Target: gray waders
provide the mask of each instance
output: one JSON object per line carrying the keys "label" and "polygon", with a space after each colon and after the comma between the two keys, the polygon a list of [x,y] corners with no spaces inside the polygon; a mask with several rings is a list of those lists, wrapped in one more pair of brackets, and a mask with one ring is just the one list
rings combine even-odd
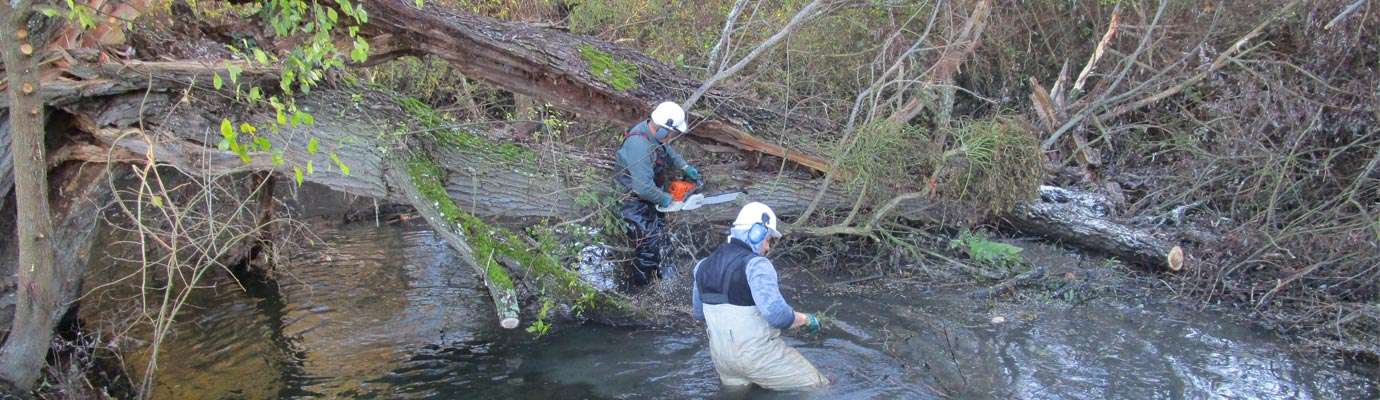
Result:
{"label": "gray waders", "polygon": [[753,383],[770,390],[806,390],[826,385],[830,382],[799,352],[785,344],[778,329],[771,327],[754,306],[739,306],[728,304],[703,304],[712,361],[724,386],[731,387],[744,387]]}

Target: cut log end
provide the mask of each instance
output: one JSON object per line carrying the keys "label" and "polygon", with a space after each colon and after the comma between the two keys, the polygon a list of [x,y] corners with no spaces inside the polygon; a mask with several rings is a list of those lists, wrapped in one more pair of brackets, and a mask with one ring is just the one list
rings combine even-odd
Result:
{"label": "cut log end", "polygon": [[1167,266],[1170,271],[1178,272],[1184,267],[1184,254],[1183,249],[1179,246],[1174,246],[1168,253],[1167,258],[1166,256]]}
{"label": "cut log end", "polygon": [[520,322],[518,318],[509,317],[507,318],[503,318],[500,322],[500,326],[505,329],[514,329],[518,326]]}

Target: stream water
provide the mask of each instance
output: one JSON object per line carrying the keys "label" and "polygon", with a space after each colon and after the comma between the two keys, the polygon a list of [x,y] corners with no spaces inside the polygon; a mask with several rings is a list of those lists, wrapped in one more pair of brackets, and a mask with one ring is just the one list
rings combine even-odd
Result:
{"label": "stream water", "polygon": [[[316,232],[325,242],[312,247],[276,285],[246,284],[244,290],[228,277],[212,278],[180,315],[175,334],[164,343],[154,398],[179,399],[202,398],[701,398],[721,396],[703,335],[657,330],[627,330],[590,325],[567,327],[545,337],[499,329],[483,287],[424,224],[412,222],[377,227],[372,222],[319,227]],[[1280,338],[1215,314],[1160,304],[1123,304],[1117,301],[1061,302],[994,308],[951,291],[921,289],[897,283],[884,290],[788,290],[787,295],[802,310],[830,310],[836,324],[818,337],[787,337],[835,383],[808,398],[1276,398],[1380,398],[1375,367],[1297,352]],[[821,278],[810,268],[781,268],[785,287]],[[97,257],[88,281],[108,279],[110,260]],[[752,391],[751,398],[795,398],[803,395]],[[85,316],[108,311],[96,306],[82,308]],[[141,358],[131,354],[125,361],[136,364]]]}

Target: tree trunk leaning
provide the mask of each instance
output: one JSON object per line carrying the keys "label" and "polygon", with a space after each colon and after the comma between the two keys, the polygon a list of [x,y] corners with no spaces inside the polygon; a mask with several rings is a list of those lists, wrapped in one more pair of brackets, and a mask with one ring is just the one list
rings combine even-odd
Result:
{"label": "tree trunk leaning", "polygon": [[[403,196],[407,197],[418,213],[424,217],[438,235],[444,239],[457,253],[463,263],[469,265],[484,282],[490,293],[500,325],[505,329],[515,329],[520,323],[519,313],[521,309],[517,293],[511,282],[511,278],[507,278],[507,282],[496,282],[489,270],[490,266],[494,263],[493,254],[476,254],[465,239],[464,235],[454,222],[445,217],[436,203],[423,194],[405,166],[395,161],[386,163],[385,176],[391,187],[397,188]],[[430,177],[437,180],[441,177]]]}

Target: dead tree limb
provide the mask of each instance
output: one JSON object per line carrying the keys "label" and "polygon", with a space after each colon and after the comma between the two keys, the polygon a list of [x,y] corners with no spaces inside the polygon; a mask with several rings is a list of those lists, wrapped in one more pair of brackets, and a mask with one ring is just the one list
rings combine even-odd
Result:
{"label": "dead tree limb", "polygon": [[[980,0],[960,30],[951,46],[944,51],[931,69],[929,80],[933,86],[941,87],[944,102],[937,111],[942,122],[941,127],[947,127],[947,121],[951,106],[954,89],[952,82],[963,61],[975,50],[985,26],[991,8],[989,0]],[[929,96],[915,96],[897,111],[888,118],[891,122],[903,123],[916,117],[923,111],[925,103],[929,100]]]}
{"label": "dead tree limb", "polygon": [[[778,32],[754,48],[746,55],[732,66],[718,71],[698,87],[682,105],[683,109],[690,110],[706,92],[719,81],[735,74],[762,54],[790,35],[807,21],[825,13],[833,0],[814,0],[803,8]],[[731,22],[725,28],[726,32],[731,26]]]}
{"label": "dead tree limb", "polygon": [[749,0],[736,0],[734,5],[726,17],[725,23],[719,39],[709,53],[706,68],[709,74],[714,74],[722,70],[723,61],[718,58],[720,50],[724,48],[731,39],[733,28],[739,15]]}

